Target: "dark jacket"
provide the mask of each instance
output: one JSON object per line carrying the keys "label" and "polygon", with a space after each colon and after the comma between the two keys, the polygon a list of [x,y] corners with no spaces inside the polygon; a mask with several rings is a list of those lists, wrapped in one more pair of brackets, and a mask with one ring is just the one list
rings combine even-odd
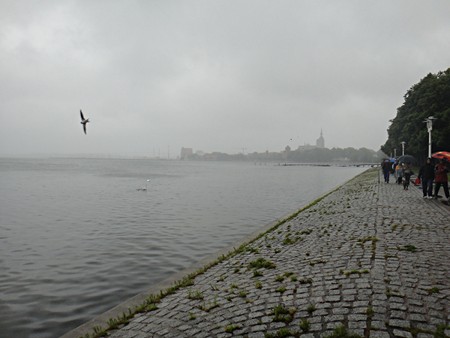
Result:
{"label": "dark jacket", "polygon": [[382,169],[385,171],[389,171],[391,168],[391,162],[389,160],[385,160],[382,164]]}
{"label": "dark jacket", "polygon": [[430,163],[431,164],[426,164],[421,167],[419,173],[418,177],[423,180],[429,181],[427,180],[433,180],[435,176],[434,170],[434,166]]}

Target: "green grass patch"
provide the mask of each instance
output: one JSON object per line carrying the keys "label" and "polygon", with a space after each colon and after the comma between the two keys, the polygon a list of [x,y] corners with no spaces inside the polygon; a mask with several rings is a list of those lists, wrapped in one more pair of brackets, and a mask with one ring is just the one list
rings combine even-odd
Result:
{"label": "green grass patch", "polygon": [[198,306],[198,310],[199,309],[203,311],[208,312],[215,308],[219,307],[219,305],[217,301],[217,297],[216,297],[213,302],[208,303],[204,302],[204,303]]}
{"label": "green grass patch", "polygon": [[280,287],[275,290],[276,292],[280,292],[282,294],[286,291],[286,287],[284,286],[282,286]]}
{"label": "green grass patch", "polygon": [[253,277],[258,277],[263,276],[263,273],[258,270],[254,270],[253,273]]}
{"label": "green grass patch", "polygon": [[293,319],[293,315],[295,314],[296,310],[294,307],[287,309],[283,304],[279,304],[273,309],[273,313],[274,317],[273,321],[276,322],[290,323]]}
{"label": "green grass patch", "polygon": [[437,293],[439,293],[439,289],[436,287],[432,287],[434,288],[431,288],[427,290],[429,295]]}
{"label": "green grass patch", "polygon": [[450,330],[450,325],[443,324],[439,324],[437,327],[435,332],[434,333],[434,338],[448,338],[445,333],[446,330]]}
{"label": "green grass patch", "polygon": [[300,284],[312,284],[313,282],[312,278],[304,278],[299,280]]}
{"label": "green grass patch", "polygon": [[277,277],[276,275],[275,281],[278,282],[283,282],[285,278],[286,277],[282,275],[278,275]]}
{"label": "green grass patch", "polygon": [[272,269],[276,268],[276,266],[274,263],[263,258],[257,258],[259,259],[250,262],[249,265],[250,268],[261,269],[261,268]]}
{"label": "green grass patch", "polygon": [[312,314],[316,309],[315,305],[313,304],[309,304],[307,308],[307,311],[309,315],[313,315]]}
{"label": "green grass patch", "polygon": [[246,250],[248,252],[258,254],[259,252],[260,251],[256,248],[251,247],[247,247]]}
{"label": "green grass patch", "polygon": [[232,324],[225,326],[225,332],[228,333],[232,333],[236,330],[242,328],[238,325]]}
{"label": "green grass patch", "polygon": [[201,291],[197,290],[189,290],[188,293],[188,297],[186,298],[193,300],[203,300],[204,297]]}
{"label": "green grass patch", "polygon": [[299,324],[301,330],[306,333],[309,332],[310,328],[310,322],[306,319],[302,319]]}
{"label": "green grass patch", "polygon": [[413,252],[413,253],[417,251],[417,248],[413,245],[407,244],[409,245],[404,245],[403,247],[399,247],[398,250],[400,251],[404,251]]}
{"label": "green grass patch", "polygon": [[239,297],[244,298],[248,295],[248,292],[241,290],[238,294]]}
{"label": "green grass patch", "polygon": [[286,245],[291,245],[297,243],[297,242],[302,240],[303,239],[299,236],[293,238],[288,235],[287,235],[283,241],[283,244]]}

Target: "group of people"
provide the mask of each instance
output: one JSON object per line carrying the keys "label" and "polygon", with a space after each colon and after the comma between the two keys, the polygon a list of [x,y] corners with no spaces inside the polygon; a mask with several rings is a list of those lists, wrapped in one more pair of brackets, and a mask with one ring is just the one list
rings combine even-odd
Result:
{"label": "group of people", "polygon": [[[418,177],[422,183],[423,194],[423,198],[438,198],[438,193],[442,185],[447,203],[449,200],[448,174],[449,170],[445,159],[440,160],[435,167],[432,163],[431,158],[428,158],[425,165],[421,167]],[[435,186],[434,191],[434,196],[433,193],[433,181]]]}
{"label": "group of people", "polygon": [[404,190],[408,190],[410,182],[411,175],[413,174],[410,163],[401,163],[397,161],[393,162],[389,160],[384,160],[382,164],[382,168],[385,182],[389,183],[391,174],[394,174],[395,179],[397,184],[403,185]]}
{"label": "group of people", "polygon": [[[435,166],[432,162],[432,158],[428,158],[425,164],[421,167],[418,176],[418,180],[422,183],[423,197],[429,199],[436,198],[437,200],[439,191],[442,185],[445,195],[443,202],[449,203],[449,195],[448,178],[447,172],[449,172],[448,163],[445,159],[440,160]],[[393,173],[397,184],[403,184],[404,190],[408,190],[411,177],[413,173],[409,163],[404,163],[394,162],[394,163],[387,159],[383,161],[382,168],[385,182],[389,184],[390,176]],[[434,185],[434,195],[433,192],[433,183]]]}

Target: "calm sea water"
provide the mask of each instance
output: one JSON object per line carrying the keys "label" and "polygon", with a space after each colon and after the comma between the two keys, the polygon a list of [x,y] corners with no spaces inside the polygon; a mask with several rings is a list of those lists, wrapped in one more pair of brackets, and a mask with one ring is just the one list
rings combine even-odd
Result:
{"label": "calm sea water", "polygon": [[[57,337],[140,292],[145,290],[153,284],[230,245],[278,218],[296,210],[305,204],[361,172],[362,168],[279,166],[271,164],[159,161],[153,160],[92,159],[0,159],[0,337]],[[147,193],[136,190],[147,185]]]}

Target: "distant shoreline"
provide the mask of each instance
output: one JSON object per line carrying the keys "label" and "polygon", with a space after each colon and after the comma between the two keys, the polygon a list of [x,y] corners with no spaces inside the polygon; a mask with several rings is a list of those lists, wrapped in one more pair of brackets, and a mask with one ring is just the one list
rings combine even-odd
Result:
{"label": "distant shoreline", "polygon": [[160,161],[183,162],[218,162],[251,163],[258,165],[263,165],[272,164],[278,166],[308,166],[329,167],[333,166],[342,167],[376,167],[380,165],[379,163],[357,162],[293,162],[267,161],[257,161],[232,159],[226,160],[214,159],[195,159],[189,160],[170,158],[172,159],[164,158],[160,158],[141,156],[132,156],[134,155],[126,156],[114,155],[110,156],[106,155],[41,155],[0,155],[0,160],[40,160],[51,159],[60,160],[68,159],[91,160],[149,160]]}

